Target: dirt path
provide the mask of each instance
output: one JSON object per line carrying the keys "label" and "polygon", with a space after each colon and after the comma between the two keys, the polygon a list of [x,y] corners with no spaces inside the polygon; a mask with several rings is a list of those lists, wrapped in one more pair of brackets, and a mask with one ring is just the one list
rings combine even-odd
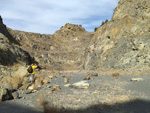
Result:
{"label": "dirt path", "polygon": [[[16,99],[0,103],[0,113],[6,113],[4,112],[11,113],[42,113],[42,108],[38,106],[38,99],[39,95],[43,95],[47,101],[55,106],[60,109],[65,109],[70,113],[149,113],[150,111],[150,81],[150,76],[148,75],[139,75],[135,76],[127,75],[121,75],[118,81],[117,79],[116,79],[111,76],[113,75],[103,75],[99,74],[96,78],[96,76],[91,76],[90,74],[82,73],[63,73],[61,74],[56,74],[55,76],[50,83],[43,85],[41,89],[34,93],[28,94],[22,94],[20,90],[19,93],[20,91],[20,99]],[[83,80],[87,75],[91,79],[86,81],[90,84],[90,88],[86,89],[78,89],[70,87],[66,87],[63,85],[68,84],[72,84]],[[60,91],[53,91],[52,87],[50,88],[46,87],[49,85],[59,85],[61,89]],[[64,83],[64,77],[67,77],[70,76],[69,82],[68,83]],[[131,81],[132,78],[142,78],[142,80],[138,82],[136,81]]]}

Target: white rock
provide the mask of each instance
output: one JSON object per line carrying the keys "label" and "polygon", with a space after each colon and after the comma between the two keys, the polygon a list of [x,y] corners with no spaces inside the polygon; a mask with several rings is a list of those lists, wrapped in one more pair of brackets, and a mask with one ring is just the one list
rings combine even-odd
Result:
{"label": "white rock", "polygon": [[131,81],[135,81],[140,82],[138,81],[143,81],[143,78],[131,78]]}
{"label": "white rock", "polygon": [[81,81],[76,83],[75,83],[71,85],[72,87],[77,88],[83,88],[83,89],[91,87],[90,86],[90,84],[86,81]]}

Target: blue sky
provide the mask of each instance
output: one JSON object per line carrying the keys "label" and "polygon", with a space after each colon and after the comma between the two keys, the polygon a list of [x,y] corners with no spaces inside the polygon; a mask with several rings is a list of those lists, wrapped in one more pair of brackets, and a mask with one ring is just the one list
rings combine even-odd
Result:
{"label": "blue sky", "polygon": [[67,23],[81,25],[88,31],[94,31],[94,28],[100,26],[102,22],[106,20],[106,19],[110,20],[113,14],[115,7],[116,7],[119,0],[2,0],[0,6],[0,15],[2,16],[4,24],[8,27],[13,29],[16,30],[39,33],[44,34],[52,34],[56,31],[58,30]]}

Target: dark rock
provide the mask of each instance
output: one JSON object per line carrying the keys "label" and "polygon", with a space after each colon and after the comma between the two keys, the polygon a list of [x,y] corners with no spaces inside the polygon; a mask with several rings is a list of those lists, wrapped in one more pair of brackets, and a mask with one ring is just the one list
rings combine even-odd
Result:
{"label": "dark rock", "polygon": [[11,93],[11,91],[7,90],[9,89],[3,88],[0,92],[0,101],[3,101],[13,99],[13,97]]}

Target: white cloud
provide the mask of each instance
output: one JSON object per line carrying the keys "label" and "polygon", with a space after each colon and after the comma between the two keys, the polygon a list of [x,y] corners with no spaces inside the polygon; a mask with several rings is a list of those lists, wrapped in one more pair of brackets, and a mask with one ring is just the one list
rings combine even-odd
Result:
{"label": "white cloud", "polygon": [[51,34],[53,33],[66,23],[79,24],[83,25],[87,31],[91,29],[91,27],[94,31],[94,27],[96,27],[100,25],[102,20],[109,19],[111,18],[114,8],[116,7],[119,0],[73,0],[75,1],[67,0],[31,0],[4,0],[0,6],[0,13],[2,17],[5,24],[9,27],[13,29],[21,30],[25,31],[42,33]]}

